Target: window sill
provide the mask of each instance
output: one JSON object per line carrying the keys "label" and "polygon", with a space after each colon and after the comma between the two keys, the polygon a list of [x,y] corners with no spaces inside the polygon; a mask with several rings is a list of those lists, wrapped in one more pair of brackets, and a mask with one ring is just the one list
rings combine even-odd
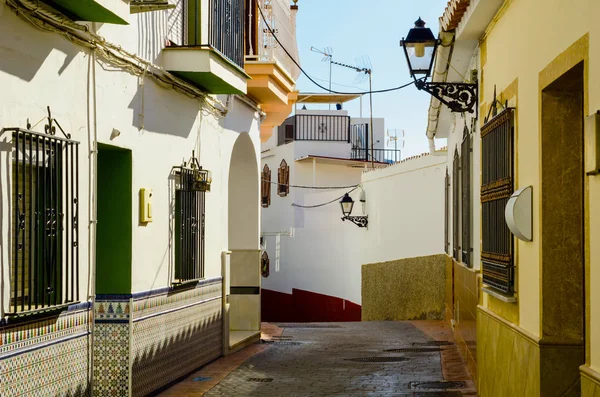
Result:
{"label": "window sill", "polygon": [[516,296],[515,295],[511,295],[500,292],[488,287],[482,287],[482,291],[504,302],[509,303],[515,303],[518,301]]}

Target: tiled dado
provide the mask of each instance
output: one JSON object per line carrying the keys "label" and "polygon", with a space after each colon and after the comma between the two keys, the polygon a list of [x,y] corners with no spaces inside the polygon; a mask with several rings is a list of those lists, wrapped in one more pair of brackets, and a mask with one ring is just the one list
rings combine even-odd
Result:
{"label": "tiled dado", "polygon": [[89,302],[72,306],[56,316],[30,322],[0,326],[0,392],[0,396],[41,396],[58,395],[81,396],[89,394],[90,348],[91,314]]}
{"label": "tiled dado", "polygon": [[139,296],[133,301],[132,338],[132,396],[143,396],[189,373],[222,355],[222,278],[201,281],[196,288],[174,293],[164,292]]}
{"label": "tiled dado", "polygon": [[168,288],[129,295],[108,295],[98,296],[94,305],[94,351],[93,396],[144,396],[222,355],[222,282],[221,277],[198,282],[195,286],[180,290]]}
{"label": "tiled dado", "polygon": [[581,397],[600,397],[600,373],[593,370],[587,366],[580,366],[581,376]]}
{"label": "tiled dado", "polygon": [[103,397],[116,396],[128,396],[130,388],[130,317],[131,295],[97,295],[94,304],[94,327],[93,350],[93,377],[92,382],[93,396]]}
{"label": "tiled dado", "polygon": [[583,376],[585,371],[578,366],[584,361],[583,346],[581,342],[556,341],[542,340],[485,308],[478,307],[477,337],[478,349],[478,388],[480,397],[509,397],[516,396],[539,397],[570,396],[579,395],[579,391],[573,389],[579,387],[580,369]]}
{"label": "tiled dado", "polygon": [[479,273],[463,265],[453,261],[454,270],[453,275],[454,301],[454,308],[453,312],[455,323],[454,332],[458,347],[474,378],[477,379],[476,327],[477,312],[477,308],[479,301]]}

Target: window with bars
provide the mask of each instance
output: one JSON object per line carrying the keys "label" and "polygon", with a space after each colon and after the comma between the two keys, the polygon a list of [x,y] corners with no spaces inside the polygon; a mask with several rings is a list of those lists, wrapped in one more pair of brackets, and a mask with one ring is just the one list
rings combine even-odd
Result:
{"label": "window with bars", "polygon": [[175,193],[175,261],[174,284],[179,284],[204,278],[205,227],[205,191],[199,190],[197,182],[198,178],[197,170],[184,167],[178,167],[179,180]]}
{"label": "window with bars", "polygon": [[263,208],[269,207],[271,199],[271,171],[267,164],[263,168],[261,180],[261,203]]}
{"label": "window with bars", "polygon": [[270,262],[268,254],[268,253],[264,250],[261,256],[261,273],[262,277],[266,278],[269,277],[270,271]]}
{"label": "window with bars", "polygon": [[286,161],[282,160],[279,167],[278,172],[278,192],[279,196],[284,197],[289,194],[289,167]]}
{"label": "window with bars", "polygon": [[6,129],[3,131],[12,133],[12,167],[11,190],[12,224],[10,282],[10,302],[9,315],[55,307],[79,301],[78,192],[78,143],[67,138],[20,129]]}
{"label": "window with bars", "polygon": [[444,217],[444,248],[446,253],[448,254],[450,253],[449,230],[449,217],[450,207],[449,209],[450,199],[449,195],[450,193],[450,177],[448,172],[448,168],[446,168],[445,180],[444,184],[445,190]]}
{"label": "window with bars", "polygon": [[469,267],[472,267],[471,254],[472,250],[471,243],[471,139],[469,131],[467,127],[465,127],[461,149],[461,207],[462,227],[461,232],[462,236],[461,241],[461,259],[463,263]]}
{"label": "window with bars", "polygon": [[504,209],[513,191],[514,175],[513,163],[514,159],[513,145],[514,123],[514,109],[508,108],[484,124],[481,131],[482,143],[482,183],[481,192],[482,214],[482,263],[483,283],[500,291],[509,294],[514,292],[513,238],[505,222]]}
{"label": "window with bars", "polygon": [[455,151],[453,161],[452,190],[452,215],[453,220],[452,224],[453,230],[453,257],[456,261],[460,261],[460,256],[459,254],[461,249],[459,239],[459,224],[460,216],[459,212],[460,188],[460,183],[459,179],[460,175],[460,157],[456,148]]}

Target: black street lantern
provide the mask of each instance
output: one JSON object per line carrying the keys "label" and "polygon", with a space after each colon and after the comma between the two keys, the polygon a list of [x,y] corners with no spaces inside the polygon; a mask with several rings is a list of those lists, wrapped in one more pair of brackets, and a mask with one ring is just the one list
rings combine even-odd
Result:
{"label": "black street lantern", "polygon": [[[468,112],[472,113],[474,108],[477,103],[477,84],[467,83],[449,83],[427,82],[427,78],[431,76],[437,50],[441,40],[435,38],[431,30],[425,27],[425,23],[420,17],[415,23],[415,27],[410,30],[406,38],[401,39],[400,45],[404,50],[408,65],[410,74],[415,79],[415,86],[420,90],[424,90],[436,98],[449,107],[452,112]],[[420,74],[422,77],[417,78]]]}
{"label": "black street lantern", "polygon": [[411,77],[416,78],[416,75],[421,75],[430,76],[436,52],[439,42],[435,37],[430,29],[425,27],[425,23],[420,17],[415,23],[415,27],[410,30],[406,38],[402,38],[401,45],[404,50],[407,59]]}
{"label": "black street lantern", "polygon": [[352,212],[353,207],[354,203],[353,199],[350,197],[348,193],[346,193],[340,202],[342,210],[344,217],[350,216]]}
{"label": "black street lantern", "polygon": [[353,199],[352,199],[347,192],[340,201],[341,208],[343,214],[342,221],[348,220],[360,227],[367,227],[368,223],[368,216],[351,216],[352,211],[354,203]]}

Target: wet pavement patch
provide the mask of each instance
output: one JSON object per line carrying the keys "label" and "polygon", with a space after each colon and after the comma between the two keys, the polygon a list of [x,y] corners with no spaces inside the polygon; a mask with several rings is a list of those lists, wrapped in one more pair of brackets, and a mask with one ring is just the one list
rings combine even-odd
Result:
{"label": "wet pavement patch", "polygon": [[248,378],[247,380],[250,382],[257,382],[264,383],[268,383],[273,381],[273,378]]}
{"label": "wet pavement patch", "polygon": [[339,325],[330,324],[326,324],[296,323],[278,323],[277,326],[281,328],[295,328],[318,329],[325,329],[332,328],[330,329],[344,328],[343,326]]}
{"label": "wet pavement patch", "polygon": [[347,361],[356,362],[381,363],[385,363],[398,362],[406,361],[409,359],[405,357],[397,357],[391,356],[393,357],[361,357],[348,359],[344,359]]}
{"label": "wet pavement patch", "polygon": [[453,346],[454,344],[453,342],[449,341],[429,341],[425,342],[421,342],[413,343],[414,346]]}
{"label": "wet pavement patch", "polygon": [[457,389],[466,387],[465,382],[461,381],[431,381],[427,382],[409,382],[409,388],[412,389]]}
{"label": "wet pavement patch", "polygon": [[261,343],[271,344],[278,345],[301,345],[302,343],[300,342],[288,340],[265,340],[261,339]]}
{"label": "wet pavement patch", "polygon": [[383,350],[386,352],[408,353],[423,353],[440,352],[440,348],[438,347],[424,347],[420,348],[416,347],[411,347],[413,348],[399,348]]}

